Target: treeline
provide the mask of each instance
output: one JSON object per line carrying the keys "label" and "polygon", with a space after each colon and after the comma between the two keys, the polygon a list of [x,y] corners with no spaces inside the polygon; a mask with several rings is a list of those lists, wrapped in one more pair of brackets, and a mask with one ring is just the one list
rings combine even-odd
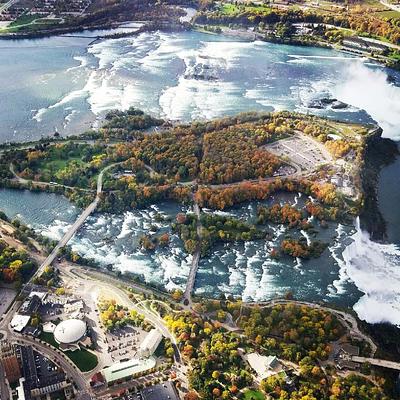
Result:
{"label": "treeline", "polygon": [[173,231],[177,232],[184,244],[184,248],[189,254],[193,254],[199,245],[202,255],[206,255],[217,243],[225,243],[237,241],[251,241],[265,238],[268,232],[256,228],[256,226],[236,218],[203,213],[200,218],[201,234],[199,239],[197,232],[197,217],[193,214],[181,214],[177,215],[176,223],[172,225]]}
{"label": "treeline", "polygon": [[323,242],[317,241],[312,241],[311,243],[307,243],[307,239],[304,237],[300,237],[302,238],[296,239],[290,238],[283,240],[280,246],[280,250],[285,254],[295,258],[301,258],[305,259],[312,258],[316,258],[320,257],[325,250],[329,244]]}
{"label": "treeline", "polygon": [[315,182],[305,179],[290,180],[277,178],[271,181],[249,182],[244,182],[234,185],[220,188],[200,187],[195,194],[195,201],[202,207],[222,210],[244,202],[256,200],[265,200],[274,193],[280,190],[288,192],[300,192],[307,195],[311,195],[325,205],[334,206],[344,206],[342,196],[336,192],[335,186],[331,184]]}
{"label": "treeline", "polygon": [[142,140],[138,141],[134,150],[134,157],[142,161],[147,164],[157,172],[165,175],[178,181],[188,179],[194,179],[198,173],[199,159],[201,156],[201,144],[199,139],[189,130],[180,129],[176,131],[172,130],[160,133],[144,136]]}
{"label": "treeline", "polygon": [[266,129],[262,126],[254,126],[254,124],[241,124],[227,128],[206,133],[203,138],[203,145],[202,152],[203,156],[201,160],[199,177],[202,182],[220,184],[241,181],[245,179],[254,179],[272,176],[273,172],[277,170],[281,164],[280,160],[276,156],[259,147],[267,142],[268,134],[264,135]]}
{"label": "treeline", "polygon": [[295,207],[285,203],[282,207],[280,204],[275,204],[270,207],[259,206],[257,209],[257,224],[264,224],[269,221],[278,224],[287,224],[291,228],[300,226],[304,229],[308,227],[307,221],[304,217],[303,212]]}
{"label": "treeline", "polygon": [[162,125],[166,122],[161,119],[155,118],[133,107],[132,107],[125,111],[113,110],[106,114],[105,122],[99,132],[102,138],[107,139],[112,139],[133,140],[134,138],[141,137],[138,131],[146,130],[153,127],[157,127]]}
{"label": "treeline", "polygon": [[132,309],[130,310],[126,307],[117,304],[115,300],[104,300],[100,301],[98,305],[100,313],[100,319],[105,328],[110,331],[121,328],[128,325],[139,327],[142,326],[146,326],[145,319],[143,315]]}
{"label": "treeline", "polygon": [[223,25],[227,25],[232,24],[250,26],[258,26],[259,24],[273,26],[280,24],[283,25],[290,25],[294,23],[316,23],[333,25],[337,27],[351,29],[357,32],[366,33],[372,36],[383,37],[395,44],[400,44],[400,29],[397,18],[392,18],[386,19],[377,17],[373,12],[369,13],[362,9],[353,9],[349,12],[323,13],[321,11],[303,10],[299,8],[277,9],[264,10],[258,13],[256,8],[248,8],[237,13],[226,13],[217,9],[210,9],[205,11],[199,12],[196,18],[196,23],[200,24]]}
{"label": "treeline", "polygon": [[191,201],[191,188],[186,186],[168,185],[150,186],[139,184],[133,181],[132,183],[127,183],[124,189],[115,191],[103,192],[101,195],[101,201],[98,207],[99,211],[103,212],[120,213],[135,208],[141,208],[161,201],[168,200],[176,201],[180,203],[187,204]]}
{"label": "treeline", "polygon": [[307,356],[314,360],[320,359],[322,360],[327,359],[330,352],[330,342],[335,341],[343,335],[344,329],[335,316],[326,311],[306,306],[301,306],[290,304],[276,305],[272,307],[243,307],[239,325],[244,331],[245,335],[258,347],[264,351],[297,363]]}
{"label": "treeline", "polygon": [[188,375],[190,387],[196,390],[204,400],[225,399],[234,399],[241,389],[251,385],[253,379],[239,353],[238,348],[241,344],[241,338],[233,333],[226,332],[217,324],[208,322],[192,313],[175,313],[172,315],[168,315],[164,318],[169,329],[177,338],[179,348],[183,357],[190,365],[190,371]]}
{"label": "treeline", "polygon": [[7,244],[4,240],[0,240],[0,280],[7,283],[15,283],[19,286],[24,282],[29,279],[33,272],[37,265],[30,259],[25,251],[19,251],[12,247]]}
{"label": "treeline", "polygon": [[17,172],[21,178],[34,181],[55,182],[67,186],[85,188],[95,188],[95,179],[101,168],[113,161],[118,161],[129,155],[126,152],[126,146],[122,147],[117,145],[112,147],[97,143],[92,144],[69,141],[69,142],[50,144],[38,144],[35,148],[15,151],[7,155],[7,159],[12,162]]}
{"label": "treeline", "polygon": [[300,375],[297,381],[297,386],[296,390],[290,390],[283,377],[278,375],[274,375],[262,381],[260,386],[262,390],[270,396],[270,399],[285,400],[348,400],[388,400],[390,399],[379,386],[374,385],[371,381],[356,374],[350,374],[345,377],[326,375],[319,366],[310,362],[311,360],[304,359],[300,363]]}

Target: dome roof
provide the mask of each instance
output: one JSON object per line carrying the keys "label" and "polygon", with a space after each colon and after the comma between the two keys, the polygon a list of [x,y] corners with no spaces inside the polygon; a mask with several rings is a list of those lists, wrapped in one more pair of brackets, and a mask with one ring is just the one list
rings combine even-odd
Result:
{"label": "dome roof", "polygon": [[55,340],[59,343],[70,344],[74,343],[80,340],[85,335],[87,328],[86,324],[84,321],[76,319],[71,319],[60,322],[56,327],[54,331],[54,336]]}

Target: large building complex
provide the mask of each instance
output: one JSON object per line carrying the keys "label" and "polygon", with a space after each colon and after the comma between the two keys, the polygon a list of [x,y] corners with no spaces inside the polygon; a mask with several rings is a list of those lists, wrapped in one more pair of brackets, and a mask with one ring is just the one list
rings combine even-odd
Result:
{"label": "large building complex", "polygon": [[86,322],[76,319],[70,319],[61,322],[57,325],[54,331],[54,338],[59,345],[61,350],[79,350],[79,346],[81,343],[85,345],[87,328]]}

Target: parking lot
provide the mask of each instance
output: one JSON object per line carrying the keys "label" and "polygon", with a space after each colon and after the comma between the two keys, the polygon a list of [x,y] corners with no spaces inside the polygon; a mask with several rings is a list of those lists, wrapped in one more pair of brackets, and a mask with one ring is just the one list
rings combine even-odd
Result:
{"label": "parking lot", "polygon": [[3,316],[11,304],[13,300],[16,295],[17,294],[15,290],[10,288],[5,288],[1,287],[0,290],[0,316]]}
{"label": "parking lot", "polygon": [[135,356],[140,346],[140,343],[143,341],[147,334],[147,332],[140,328],[135,328],[127,326],[129,327],[122,328],[106,334],[106,342],[108,346],[108,352],[111,357],[113,361],[120,361],[126,359],[130,359]]}
{"label": "parking lot", "polygon": [[299,167],[302,172],[313,171],[318,165],[333,161],[328,152],[323,146],[322,144],[313,139],[301,134],[297,134],[290,137],[272,143],[265,146],[266,150],[280,157],[287,158],[290,162]]}

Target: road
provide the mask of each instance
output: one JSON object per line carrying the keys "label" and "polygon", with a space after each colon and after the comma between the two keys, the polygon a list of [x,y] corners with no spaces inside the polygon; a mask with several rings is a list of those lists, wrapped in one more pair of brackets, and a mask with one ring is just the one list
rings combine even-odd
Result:
{"label": "road", "polygon": [[392,361],[379,359],[362,357],[358,356],[353,356],[352,355],[351,360],[358,363],[368,363],[372,365],[386,368],[400,371],[400,363],[394,362]]}
{"label": "road", "polygon": [[9,1],[0,7],[0,14],[1,14],[5,11],[6,11],[14,4],[18,2],[18,0],[11,0]]}
{"label": "road", "polygon": [[[134,302],[124,290],[119,287],[122,285],[127,286],[121,281],[113,280],[114,284],[110,283],[108,275],[99,273],[95,274],[88,274],[80,268],[78,270],[74,265],[64,264],[64,268],[60,269],[61,274],[67,275],[74,280],[78,279],[85,285],[89,287],[88,283],[91,281],[96,283],[97,288],[105,288],[108,292],[113,293],[117,302],[123,302],[123,305],[133,309],[139,313],[144,315],[147,320],[155,327],[160,330],[163,335],[167,338],[170,339],[175,348],[175,359],[177,363],[181,364],[181,356],[177,346],[176,338],[168,330],[162,318],[152,311],[146,308],[143,304]],[[116,285],[115,282],[119,282]]]}
{"label": "road", "polygon": [[41,342],[37,339],[24,335],[18,335],[13,332],[13,336],[16,337],[16,342],[23,345],[30,345],[34,348],[40,353],[43,354],[62,368],[67,375],[72,378],[78,389],[81,395],[84,394],[88,395],[89,389],[88,382],[84,378],[82,374],[72,362],[68,361],[64,355],[59,354],[56,350],[49,346]]}
{"label": "road", "polygon": [[400,12],[400,5],[398,5],[392,4],[386,1],[382,0],[380,0],[380,3],[386,7],[389,8],[394,11]]}
{"label": "road", "polygon": [[184,294],[183,298],[184,298],[186,303],[187,301],[190,306],[192,302],[191,296],[194,286],[199,264],[201,252],[201,232],[202,228],[200,219],[201,213],[199,205],[194,201],[194,205],[193,207],[197,220],[197,228],[196,226],[197,234],[197,242],[195,252],[193,255],[191,268],[189,274]]}
{"label": "road", "polygon": [[[96,196],[94,200],[82,213],[57,244],[52,251],[40,265],[30,280],[25,286],[26,289],[35,277],[40,275],[43,271],[45,267],[51,265],[56,258],[61,248],[65,246],[78,230],[89,216],[96,208],[99,203],[102,191],[103,179],[105,172],[119,163],[113,163],[101,170],[97,179],[97,187]],[[57,355],[56,351],[41,344],[37,341],[24,336],[20,339],[28,342],[41,350],[44,354],[52,359],[56,356],[59,363],[66,371],[76,382],[79,389],[83,394],[83,398],[90,398],[90,395],[85,392],[86,382],[81,374],[75,370],[71,366],[62,356],[58,356]],[[18,309],[19,303],[15,302],[3,319],[0,325],[1,332],[12,337],[16,335],[15,332],[10,331],[9,324],[14,314]],[[6,398],[7,395],[3,393],[4,389],[2,384],[1,387],[1,398]],[[2,369],[0,369],[0,378],[1,380]]]}
{"label": "road", "polygon": [[42,181],[32,181],[21,177],[15,172],[15,168],[13,164],[12,165],[11,163],[9,168],[11,172],[14,176],[14,180],[21,184],[25,185],[29,185],[31,183],[36,186],[39,187],[57,187],[57,186],[73,190],[79,190],[87,192],[93,192],[93,190],[92,189],[84,188],[79,188],[71,186],[61,184],[57,183],[53,183]]}
{"label": "road", "polygon": [[[61,367],[66,373],[76,384],[80,395],[78,398],[82,400],[85,399],[90,399],[89,388],[81,372],[60,352],[60,355],[54,348],[42,343],[37,339],[19,334],[10,329],[9,323],[19,308],[20,302],[16,301],[4,317],[0,325],[0,332],[12,342],[16,342],[20,344],[32,345],[34,349],[41,353]],[[5,391],[4,382],[1,378],[0,382],[0,399],[8,399],[8,390]],[[0,379],[2,373],[0,367]]]}

